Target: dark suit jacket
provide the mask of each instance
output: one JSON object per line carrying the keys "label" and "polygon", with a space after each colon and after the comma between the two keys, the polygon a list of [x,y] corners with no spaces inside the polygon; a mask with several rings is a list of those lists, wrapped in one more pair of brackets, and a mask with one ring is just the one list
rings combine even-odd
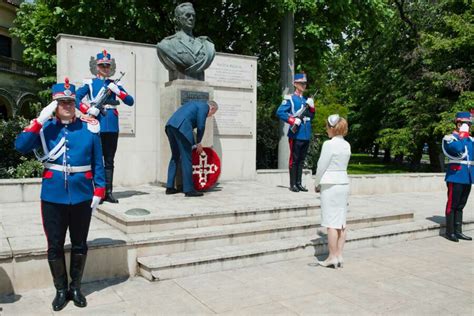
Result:
{"label": "dark suit jacket", "polygon": [[196,128],[197,130],[197,143],[201,142],[205,129],[205,125],[207,116],[209,111],[209,107],[206,101],[189,101],[184,104],[171,116],[166,125],[167,126],[171,126],[177,129],[187,138],[190,143],[194,145],[193,129]]}

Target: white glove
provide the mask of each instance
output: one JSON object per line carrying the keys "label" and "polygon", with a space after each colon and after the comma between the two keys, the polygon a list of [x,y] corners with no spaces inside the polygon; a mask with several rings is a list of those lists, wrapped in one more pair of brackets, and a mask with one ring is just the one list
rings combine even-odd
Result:
{"label": "white glove", "polygon": [[299,126],[301,123],[302,122],[300,118],[295,118],[294,125]]}
{"label": "white glove", "polygon": [[465,123],[463,123],[460,128],[459,131],[462,132],[469,132],[470,130],[469,125]]}
{"label": "white glove", "polygon": [[92,210],[92,212],[93,214],[95,210],[96,211],[97,206],[98,206],[101,200],[101,197],[97,196],[93,196],[92,202],[90,206]]}
{"label": "white glove", "polygon": [[315,107],[314,103],[314,99],[312,98],[308,98],[306,102],[309,106],[309,107],[313,108]]}
{"label": "white glove", "polygon": [[98,116],[100,112],[98,108],[94,107],[90,107],[89,109],[88,107],[87,114],[94,116],[95,117],[97,117]]}
{"label": "white glove", "polygon": [[119,87],[114,83],[112,82],[108,84],[107,88],[111,90],[111,91],[117,95],[120,95],[120,91]]}
{"label": "white glove", "polygon": [[52,115],[56,109],[58,104],[56,100],[53,101],[41,111],[37,119],[38,122],[43,125]]}
{"label": "white glove", "polygon": [[466,138],[470,136],[470,128],[468,124],[464,123],[463,123],[459,129],[459,134],[461,139]]}

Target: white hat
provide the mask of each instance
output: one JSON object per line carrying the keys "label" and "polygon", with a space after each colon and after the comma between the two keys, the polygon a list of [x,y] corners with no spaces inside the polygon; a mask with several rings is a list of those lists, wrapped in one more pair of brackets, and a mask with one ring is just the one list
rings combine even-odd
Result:
{"label": "white hat", "polygon": [[327,120],[330,127],[335,127],[339,122],[341,118],[340,118],[339,114],[333,114],[329,116]]}

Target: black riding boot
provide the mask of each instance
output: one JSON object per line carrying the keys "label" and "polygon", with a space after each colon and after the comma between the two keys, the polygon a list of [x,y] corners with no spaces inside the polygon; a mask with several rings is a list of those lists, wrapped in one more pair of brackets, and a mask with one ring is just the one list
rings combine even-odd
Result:
{"label": "black riding boot", "polygon": [[448,214],[446,214],[446,238],[451,241],[456,242],[460,241],[459,240],[454,231],[454,215],[455,211],[454,210],[450,210],[452,211]]}
{"label": "black riding boot", "polygon": [[105,169],[106,187],[106,192],[104,200],[105,201],[112,203],[118,203],[119,201],[114,197],[112,193],[113,189],[113,175],[114,169]]}
{"label": "black riding boot", "polygon": [[302,186],[302,177],[303,167],[304,166],[301,165],[297,166],[296,183],[296,187],[297,187],[299,191],[308,192],[308,191],[309,190]]}
{"label": "black riding boot", "polygon": [[454,225],[454,231],[455,235],[458,239],[465,240],[472,240],[472,237],[465,235],[462,232],[462,224],[463,212],[461,211],[457,211],[455,212]]}
{"label": "black riding boot", "polygon": [[86,307],[87,303],[86,299],[80,290],[82,277],[86,261],[87,255],[79,254],[71,254],[71,259],[70,272],[71,280],[69,292],[70,299],[72,299],[75,305],[79,307]]}
{"label": "black riding boot", "polygon": [[293,192],[299,192],[299,190],[296,185],[296,177],[297,167],[295,166],[291,167],[293,168],[289,168],[290,185],[289,190]]}
{"label": "black riding boot", "polygon": [[56,260],[48,260],[49,265],[53,279],[53,282],[56,289],[56,295],[52,303],[52,307],[54,311],[59,311],[63,309],[66,305],[68,301],[67,292],[68,294],[67,283],[68,283],[66,269],[65,261],[64,257]]}

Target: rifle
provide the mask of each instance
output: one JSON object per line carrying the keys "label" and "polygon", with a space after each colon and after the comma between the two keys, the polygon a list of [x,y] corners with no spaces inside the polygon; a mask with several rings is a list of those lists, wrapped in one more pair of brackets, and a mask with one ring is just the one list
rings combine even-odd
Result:
{"label": "rifle", "polygon": [[[306,103],[305,106],[304,110],[300,111],[300,114],[295,117],[298,118],[302,121],[303,124],[303,119],[305,115],[304,115],[308,109],[309,107],[308,103]],[[290,127],[292,128],[290,128],[293,133],[296,133],[299,127],[300,126],[295,124]],[[316,91],[311,97],[314,101],[314,98],[316,95],[318,91]]]}
{"label": "rifle", "polygon": [[[103,108],[106,104],[106,102],[110,96],[113,92],[109,89],[108,88],[106,89],[102,89],[98,96],[96,98],[97,101],[91,102],[91,107],[94,107],[98,109],[102,115],[106,115],[106,109]],[[124,72],[120,72],[121,76],[113,81],[115,85],[116,84],[122,79],[125,74]],[[110,100],[107,104],[113,105],[117,105],[121,103],[117,100],[110,102]]]}

